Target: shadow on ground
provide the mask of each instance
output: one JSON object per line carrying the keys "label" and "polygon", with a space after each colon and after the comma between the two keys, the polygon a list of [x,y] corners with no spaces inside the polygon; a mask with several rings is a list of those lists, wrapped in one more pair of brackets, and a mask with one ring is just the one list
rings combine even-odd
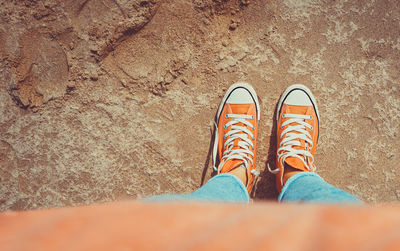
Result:
{"label": "shadow on ground", "polygon": [[276,126],[276,122],[277,104],[276,104],[273,116],[271,120],[273,126],[271,132],[269,146],[268,151],[268,155],[266,163],[264,170],[260,174],[259,181],[258,181],[254,190],[253,189],[252,197],[256,200],[276,200],[278,195],[277,191],[275,187],[275,175],[271,174],[268,170],[268,164],[273,170],[276,162],[276,133],[277,129]]}

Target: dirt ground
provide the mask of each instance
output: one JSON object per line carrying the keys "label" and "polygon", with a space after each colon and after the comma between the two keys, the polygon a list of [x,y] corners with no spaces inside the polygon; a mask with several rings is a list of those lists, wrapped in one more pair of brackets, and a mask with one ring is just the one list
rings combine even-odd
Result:
{"label": "dirt ground", "polygon": [[368,203],[400,201],[400,2],[396,0],[338,1],[296,0],[271,1],[263,0],[164,0],[70,0],[66,1],[26,0],[22,1],[0,1],[0,210],[22,210],[87,204],[139,198],[162,193],[189,193],[211,178],[211,140],[214,114],[225,91],[233,82],[245,81],[253,85],[261,101],[261,116],[257,168],[262,173],[253,195],[255,200],[277,200],[273,176],[266,169],[267,162],[274,166],[275,140],[273,122],[273,114],[280,95],[287,86],[296,83],[306,84],[316,95],[321,117],[321,130],[316,157],[317,172],[332,184],[352,193]]}

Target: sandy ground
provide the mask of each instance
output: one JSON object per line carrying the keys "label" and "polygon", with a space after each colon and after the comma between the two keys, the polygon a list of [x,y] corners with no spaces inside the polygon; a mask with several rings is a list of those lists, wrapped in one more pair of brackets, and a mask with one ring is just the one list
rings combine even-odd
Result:
{"label": "sandy ground", "polygon": [[309,86],[316,96],[321,116],[321,132],[316,155],[317,172],[329,182],[357,196],[367,202],[387,202],[400,200],[400,32],[400,2],[395,0],[344,1],[288,0],[280,1],[164,0],[114,0],[38,1],[0,1],[0,210],[21,210],[86,204],[139,198],[162,193],[185,193],[193,191],[211,177],[210,149],[214,114],[225,91],[233,82],[246,81],[255,87],[261,102],[261,117],[257,169],[262,172],[254,193],[254,200],[276,200],[274,177],[265,170],[267,163],[274,165],[275,138],[273,114],[280,95],[289,84],[300,83]]}

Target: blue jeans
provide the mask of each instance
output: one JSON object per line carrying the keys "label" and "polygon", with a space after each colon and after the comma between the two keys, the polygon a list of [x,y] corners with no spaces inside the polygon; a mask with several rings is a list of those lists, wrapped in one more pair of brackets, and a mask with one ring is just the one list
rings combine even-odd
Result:
{"label": "blue jeans", "polygon": [[[360,203],[361,201],[352,195],[325,182],[320,176],[315,173],[307,172],[303,172],[295,175],[288,179],[283,188],[278,198],[278,201],[283,202],[300,202],[302,201],[318,203]],[[148,201],[183,200],[208,201],[230,202],[249,203],[249,196],[246,188],[242,182],[235,176],[230,174],[220,174],[212,178],[203,186],[194,192],[189,194],[171,194],[155,196],[145,199]]]}

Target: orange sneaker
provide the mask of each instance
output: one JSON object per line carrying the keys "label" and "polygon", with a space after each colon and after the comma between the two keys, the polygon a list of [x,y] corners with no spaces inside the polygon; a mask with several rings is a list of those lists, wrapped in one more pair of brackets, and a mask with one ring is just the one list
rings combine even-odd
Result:
{"label": "orange sneaker", "polygon": [[[247,178],[246,186],[249,193],[251,192],[255,179],[254,176],[260,174],[255,170],[256,154],[256,148],[258,125],[260,117],[260,111],[258,99],[255,91],[252,86],[246,83],[238,83],[233,85],[228,89],[223,98],[216,115],[215,124],[216,129],[215,134],[213,154],[213,167],[219,174],[229,172],[237,168],[243,168],[246,170]],[[217,159],[219,164],[217,165]]]}
{"label": "orange sneaker", "polygon": [[276,182],[277,190],[280,192],[284,184],[284,180],[285,168],[299,172],[304,171],[315,171],[316,168],[313,163],[319,132],[319,116],[315,98],[309,89],[303,85],[292,85],[285,90],[280,99],[277,109],[277,146],[276,169],[272,170],[268,167],[271,173],[276,174]]}

